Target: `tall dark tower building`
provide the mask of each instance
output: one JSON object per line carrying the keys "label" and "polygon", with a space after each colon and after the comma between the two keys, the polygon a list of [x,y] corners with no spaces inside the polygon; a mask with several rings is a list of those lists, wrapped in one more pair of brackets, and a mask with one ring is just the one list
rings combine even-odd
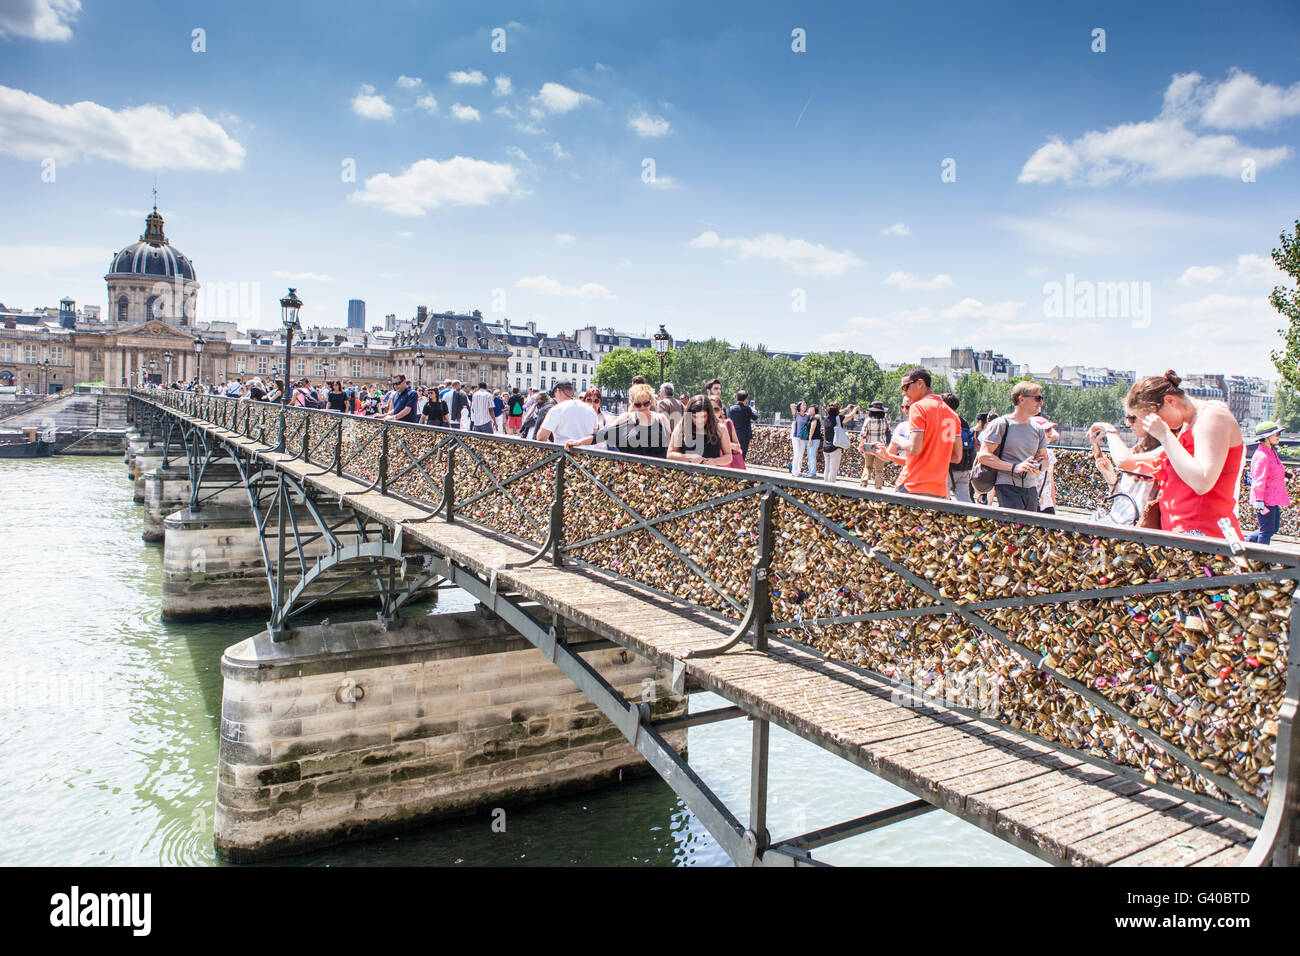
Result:
{"label": "tall dark tower building", "polygon": [[348,312],[347,327],[353,329],[364,330],[365,326],[365,303],[363,300],[351,299],[348,304]]}

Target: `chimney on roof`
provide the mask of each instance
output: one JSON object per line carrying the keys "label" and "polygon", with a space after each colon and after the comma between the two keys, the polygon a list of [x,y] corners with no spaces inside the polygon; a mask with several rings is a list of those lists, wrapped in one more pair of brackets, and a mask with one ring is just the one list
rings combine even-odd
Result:
{"label": "chimney on roof", "polygon": [[422,305],[417,307],[417,323],[423,325],[427,318],[428,311],[427,306]]}
{"label": "chimney on roof", "polygon": [[477,319],[481,319],[482,315],[480,310],[476,309],[471,313],[473,317]]}
{"label": "chimney on roof", "polygon": [[11,330],[16,329],[16,317],[11,314],[5,316],[5,328]]}

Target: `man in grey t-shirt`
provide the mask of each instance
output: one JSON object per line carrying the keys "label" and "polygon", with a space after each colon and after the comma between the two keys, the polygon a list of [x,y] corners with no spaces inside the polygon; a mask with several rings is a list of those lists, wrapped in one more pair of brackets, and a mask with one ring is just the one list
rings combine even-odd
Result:
{"label": "man in grey t-shirt", "polygon": [[[995,487],[999,507],[1038,512],[1037,482],[1048,452],[1045,430],[1030,420],[1041,411],[1043,396],[1039,382],[1019,382],[1012,389],[1013,413],[996,418],[981,437],[981,448],[976,461],[998,471]],[[999,457],[998,451],[1005,436],[1005,444]]]}

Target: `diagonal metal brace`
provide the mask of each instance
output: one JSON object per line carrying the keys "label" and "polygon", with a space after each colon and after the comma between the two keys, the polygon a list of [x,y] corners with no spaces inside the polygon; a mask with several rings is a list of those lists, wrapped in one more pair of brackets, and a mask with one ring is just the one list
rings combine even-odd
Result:
{"label": "diagonal metal brace", "polygon": [[726,652],[753,631],[755,650],[766,650],[767,642],[766,628],[771,616],[771,602],[769,574],[774,548],[772,526],[773,494],[767,491],[760,499],[758,556],[750,581],[750,599],[745,615],[734,631],[724,642],[710,647],[693,649],[684,656],[682,660],[716,656]]}

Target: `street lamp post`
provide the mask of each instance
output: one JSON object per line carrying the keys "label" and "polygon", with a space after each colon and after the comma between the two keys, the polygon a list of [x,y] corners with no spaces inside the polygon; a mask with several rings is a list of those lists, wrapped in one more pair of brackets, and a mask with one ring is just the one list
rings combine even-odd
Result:
{"label": "street lamp post", "polygon": [[[148,363],[149,374],[150,380],[156,371],[158,366],[156,360],[150,359]],[[149,384],[152,384],[151,380]]]}
{"label": "street lamp post", "polygon": [[422,377],[422,369],[425,363],[425,356],[422,350],[417,350],[415,357],[415,361],[417,366],[417,390],[420,386]]}
{"label": "street lamp post", "polygon": [[201,335],[196,335],[194,342],[194,347],[196,355],[196,379],[200,384],[202,381],[202,354],[204,350],[205,343]]}
{"label": "street lamp post", "polygon": [[662,323],[652,338],[654,350],[658,355],[660,366],[659,384],[661,388],[664,382],[664,371],[667,354],[673,349],[672,337],[667,333]]}
{"label": "street lamp post", "polygon": [[290,375],[292,342],[294,333],[298,328],[298,318],[302,303],[296,294],[296,290],[291,287],[285,297],[280,300],[282,311],[282,323],[285,335],[284,380],[285,386],[282,393],[279,438],[276,451],[283,451],[285,447],[286,410],[291,397]]}
{"label": "street lamp post", "polygon": [[170,373],[170,369],[173,356],[169,349],[163,353],[163,355],[165,366],[165,376],[164,387],[169,387],[172,381]]}

